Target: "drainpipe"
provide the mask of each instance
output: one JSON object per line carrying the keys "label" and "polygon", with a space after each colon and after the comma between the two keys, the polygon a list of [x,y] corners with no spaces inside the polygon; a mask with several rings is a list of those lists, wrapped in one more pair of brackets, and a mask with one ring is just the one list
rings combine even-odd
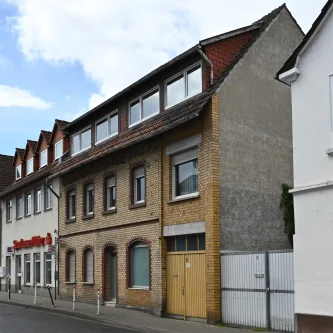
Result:
{"label": "drainpipe", "polygon": [[200,44],[197,49],[197,50],[202,57],[206,62],[207,63],[209,64],[211,68],[210,77],[211,85],[213,85],[214,79],[214,66],[213,64],[201,49],[201,48]]}
{"label": "drainpipe", "polygon": [[[58,294],[59,296],[59,225],[60,227],[59,218],[60,220],[59,211],[59,199],[60,197],[53,189],[48,183],[47,178],[45,181],[45,185],[57,199],[58,201],[58,212],[57,225],[58,223],[57,232],[57,236],[58,241],[56,245],[57,245],[57,264],[58,272],[56,269],[55,272],[56,275],[56,270],[57,272],[57,276],[55,275],[56,279],[55,280],[55,299],[56,301],[57,289],[57,280],[58,282]],[[59,185],[60,187],[60,184]]]}

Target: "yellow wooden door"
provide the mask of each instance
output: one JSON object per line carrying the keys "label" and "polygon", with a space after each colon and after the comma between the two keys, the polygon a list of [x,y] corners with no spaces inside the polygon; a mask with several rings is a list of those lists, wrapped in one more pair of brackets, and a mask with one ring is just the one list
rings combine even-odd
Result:
{"label": "yellow wooden door", "polygon": [[190,254],[185,254],[185,305],[186,311],[185,313],[186,317],[191,317],[206,318],[206,290],[205,257],[205,253],[192,253]]}
{"label": "yellow wooden door", "polygon": [[170,314],[185,315],[185,295],[184,297],[185,288],[184,284],[185,280],[184,275],[184,254],[174,254],[170,255],[167,255],[167,312]]}

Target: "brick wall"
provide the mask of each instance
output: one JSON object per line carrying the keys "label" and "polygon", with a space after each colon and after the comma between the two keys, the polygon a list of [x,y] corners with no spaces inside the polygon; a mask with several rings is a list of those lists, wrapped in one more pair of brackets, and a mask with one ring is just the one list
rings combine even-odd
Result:
{"label": "brick wall", "polygon": [[[78,300],[92,302],[96,300],[97,290],[101,288],[105,299],[107,295],[107,283],[104,264],[105,263],[104,248],[111,244],[117,252],[118,297],[117,304],[152,308],[160,311],[162,306],[161,267],[160,242],[161,230],[160,226],[161,204],[160,196],[161,190],[160,171],[161,167],[160,154],[160,145],[158,141],[153,140],[144,144],[135,146],[123,152],[116,153],[99,161],[85,166],[63,177],[60,204],[60,234],[65,240],[61,246],[60,257],[60,284],[61,298],[71,298],[73,286],[65,283],[65,261],[66,251],[72,248],[76,250],[76,287]],[[151,261],[151,290],[139,290],[128,288],[127,284],[129,272],[128,244],[135,239],[145,240],[150,247]],[[146,206],[132,209],[130,197],[130,175],[132,166],[142,162],[146,167]],[[116,176],[116,212],[104,216],[104,179],[112,173]],[[83,250],[90,245],[94,250],[94,285],[82,285],[82,270]],[[83,193],[84,185],[88,182],[94,182],[94,217],[90,219],[83,219]],[[76,191],[76,223],[67,223],[66,204],[66,192],[73,187]]]}

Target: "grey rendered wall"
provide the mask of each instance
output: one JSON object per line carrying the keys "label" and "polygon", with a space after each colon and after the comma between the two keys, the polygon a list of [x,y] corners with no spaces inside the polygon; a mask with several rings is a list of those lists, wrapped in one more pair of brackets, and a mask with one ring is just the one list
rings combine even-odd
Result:
{"label": "grey rendered wall", "polygon": [[283,10],[247,53],[242,61],[232,71],[219,92],[220,125],[219,126],[221,210],[221,250],[271,250],[291,248],[287,236],[284,232],[284,224],[282,211],[279,207],[282,183],[293,184],[291,99],[290,88],[274,79],[276,73],[299,43],[304,36],[289,14],[287,10]]}

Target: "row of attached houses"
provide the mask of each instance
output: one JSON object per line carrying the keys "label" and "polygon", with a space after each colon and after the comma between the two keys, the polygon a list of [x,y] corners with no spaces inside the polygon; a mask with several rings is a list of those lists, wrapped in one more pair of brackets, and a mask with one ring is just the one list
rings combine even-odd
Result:
{"label": "row of attached houses", "polygon": [[[144,309],[159,315],[167,315],[177,318],[201,318],[212,324],[221,320],[220,251],[225,250],[266,250],[291,248],[284,227],[283,214],[279,207],[282,183],[293,183],[292,150],[292,130],[290,88],[276,81],[274,76],[302,39],[303,33],[284,4],[251,25],[204,40],[147,75],[77,119],[69,123],[56,120],[52,132],[42,131],[37,142],[28,141],[25,149],[17,149],[9,170],[15,177],[1,192],[1,265],[6,267],[14,291],[31,294],[33,286],[37,285],[39,295],[46,294],[46,286],[51,286],[62,299],[70,299],[75,285],[77,300],[94,303],[99,289],[105,304]],[[9,280],[1,279],[1,285],[4,290]]]}

